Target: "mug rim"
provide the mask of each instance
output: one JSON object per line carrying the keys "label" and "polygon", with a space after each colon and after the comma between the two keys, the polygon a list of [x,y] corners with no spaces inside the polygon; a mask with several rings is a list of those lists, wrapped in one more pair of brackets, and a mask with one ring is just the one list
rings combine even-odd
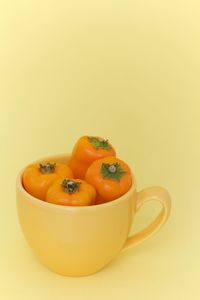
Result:
{"label": "mug rim", "polygon": [[41,206],[48,209],[58,210],[65,211],[78,211],[95,210],[104,209],[102,208],[113,206],[118,203],[122,202],[126,199],[132,194],[136,191],[136,182],[135,177],[131,170],[132,180],[132,184],[129,190],[124,194],[120,197],[111,201],[110,201],[96,205],[78,206],[61,205],[44,201],[37,198],[28,193],[23,186],[22,180],[22,176],[26,168],[30,165],[34,163],[37,163],[44,160],[50,160],[53,158],[61,158],[65,156],[66,157],[71,156],[68,154],[56,154],[58,155],[53,155],[44,157],[40,159],[38,159],[29,164],[28,164],[18,173],[16,183],[16,187],[17,191],[24,195],[24,197],[35,205]]}

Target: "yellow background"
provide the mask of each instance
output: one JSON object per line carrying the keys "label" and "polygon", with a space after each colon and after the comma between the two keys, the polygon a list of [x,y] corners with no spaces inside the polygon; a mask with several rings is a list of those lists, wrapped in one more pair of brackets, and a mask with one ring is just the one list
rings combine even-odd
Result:
{"label": "yellow background", "polygon": [[[1,230],[0,243],[0,296],[1,300],[70,299],[143,299],[163,300],[176,299],[199,299],[200,255],[200,88],[200,1],[173,0],[113,1],[109,0],[93,1],[0,0],[0,112],[1,198],[0,221]],[[123,253],[104,270],[92,276],[80,278],[63,277],[50,272],[38,263],[24,240],[18,223],[15,202],[15,179],[18,172],[22,167],[31,161],[44,156],[57,153],[70,152],[76,139],[83,134],[98,135],[109,138],[118,151],[118,155],[130,164],[137,179],[138,189],[153,185],[165,186],[171,193],[173,204],[170,219],[160,232],[144,243]],[[145,207],[138,215],[135,221],[135,230],[144,225],[155,215],[156,209],[153,204]]]}

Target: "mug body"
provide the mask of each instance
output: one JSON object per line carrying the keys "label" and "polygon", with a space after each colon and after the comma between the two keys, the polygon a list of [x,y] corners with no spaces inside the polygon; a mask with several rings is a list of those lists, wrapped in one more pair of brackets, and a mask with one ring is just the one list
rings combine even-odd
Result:
{"label": "mug body", "polygon": [[[68,206],[63,206],[45,202],[33,197],[26,192],[22,184],[22,179],[23,169],[17,179],[17,208],[19,220],[22,230],[27,241],[40,262],[53,271],[63,275],[76,276],[88,275],[97,272],[109,263],[119,253],[127,239],[135,211],[136,199],[135,182],[133,178],[133,184],[131,188],[126,194],[119,198],[110,202],[98,205],[78,207]],[[56,162],[67,163],[69,156],[63,155],[58,155],[39,160],[41,162]]]}

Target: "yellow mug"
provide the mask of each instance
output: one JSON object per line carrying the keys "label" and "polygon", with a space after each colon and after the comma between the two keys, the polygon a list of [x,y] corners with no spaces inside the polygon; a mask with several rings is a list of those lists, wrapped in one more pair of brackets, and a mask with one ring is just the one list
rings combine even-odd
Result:
{"label": "yellow mug", "polygon": [[[133,176],[133,184],[130,190],[120,198],[110,202],[98,205],[78,207],[63,206],[45,202],[35,198],[26,192],[22,184],[22,176],[24,169],[18,175],[16,188],[17,196],[17,207],[19,219],[24,235],[27,241],[40,262],[53,271],[66,276],[79,276],[88,275],[97,272],[105,266],[114,258],[118,255],[121,250],[130,246],[137,244],[153,234],[166,222],[170,212],[171,203],[169,194],[164,188],[158,187],[153,187],[147,188],[139,192],[136,191],[136,183]],[[141,206],[149,200],[155,200],[159,201],[162,207],[160,212],[156,219],[145,229],[129,238],[129,233],[134,216]],[[47,162],[51,161],[59,163],[67,163],[69,159],[69,155],[57,155],[38,160],[37,162]]]}

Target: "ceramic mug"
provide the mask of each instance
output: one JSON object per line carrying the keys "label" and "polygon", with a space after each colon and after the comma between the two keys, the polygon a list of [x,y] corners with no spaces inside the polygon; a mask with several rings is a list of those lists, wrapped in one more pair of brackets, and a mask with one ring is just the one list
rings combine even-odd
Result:
{"label": "ceramic mug", "polygon": [[[130,190],[125,194],[119,198],[113,201],[98,205],[78,207],[59,205],[45,202],[35,198],[26,192],[22,184],[22,176],[24,169],[18,175],[16,188],[17,196],[17,207],[19,219],[24,235],[27,241],[40,262],[53,271],[66,276],[80,276],[92,274],[100,270],[119,254],[121,250],[137,244],[153,234],[165,223],[169,216],[171,204],[169,193],[164,188],[158,187],[150,187],[138,192],[136,190],[136,183],[133,175],[133,184]],[[132,236],[129,235],[135,213],[139,210],[141,206],[149,200],[155,200],[161,203],[161,210],[159,214],[153,222],[140,232]],[[66,155],[58,155],[41,159],[36,162],[46,162],[67,163],[70,157]]]}

